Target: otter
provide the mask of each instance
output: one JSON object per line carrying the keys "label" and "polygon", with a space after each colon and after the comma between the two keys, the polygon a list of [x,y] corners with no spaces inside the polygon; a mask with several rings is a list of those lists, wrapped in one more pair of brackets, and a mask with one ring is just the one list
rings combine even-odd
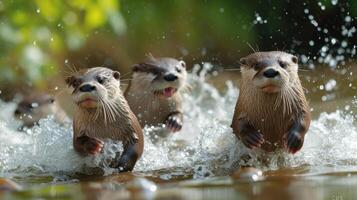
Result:
{"label": "otter", "polygon": [[0,179],[0,195],[2,191],[3,192],[6,191],[8,192],[13,191],[17,191],[21,189],[22,189],[21,186],[9,179],[1,178]]}
{"label": "otter", "polygon": [[166,57],[160,58],[155,58],[151,55],[149,55],[145,62],[134,65],[132,78],[127,89],[126,88],[125,96],[128,101],[131,108],[138,118],[142,126],[149,125],[155,126],[159,124],[165,124],[167,129],[171,132],[176,132],[181,130],[183,123],[182,98],[181,92],[186,88],[186,77],[187,79],[186,65],[184,61]]}
{"label": "otter", "polygon": [[141,127],[136,117],[132,112],[120,88],[120,73],[104,67],[96,67],[88,69],[82,69],[66,79],[66,83],[73,88],[72,99],[76,105],[73,120],[73,145],[75,150],[82,155],[96,155],[100,153],[104,144],[103,139],[110,139],[123,142],[124,151],[118,161],[112,166],[118,168],[120,172],[130,171],[134,168],[136,161],[140,158],[143,151],[143,135]]}
{"label": "otter", "polygon": [[48,94],[35,92],[29,95],[23,97],[23,99],[19,102],[15,111],[14,112],[14,117],[22,121],[22,125],[21,130],[25,127],[30,128],[37,124],[38,124],[39,120],[44,118],[50,115],[53,115],[57,123],[63,124],[69,120],[64,110],[60,107],[52,96]]}
{"label": "otter", "polygon": [[235,135],[241,140],[243,144],[249,148],[261,148],[266,151],[272,151],[279,148],[283,148],[288,152],[293,154],[297,152],[302,148],[304,141],[304,137],[309,128],[311,119],[310,111],[298,74],[298,61],[297,57],[285,52],[275,51],[269,52],[257,52],[241,59],[241,67],[242,79],[240,87],[240,94],[237,102],[231,127]]}

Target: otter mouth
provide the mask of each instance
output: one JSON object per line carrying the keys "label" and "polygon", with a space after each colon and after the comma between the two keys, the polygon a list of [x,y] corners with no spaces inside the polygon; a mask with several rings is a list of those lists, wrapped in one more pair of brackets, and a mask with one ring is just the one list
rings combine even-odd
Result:
{"label": "otter mouth", "polygon": [[167,87],[167,88],[160,90],[155,91],[154,94],[159,96],[163,96],[167,98],[169,98],[173,96],[177,91],[177,88],[171,87]]}
{"label": "otter mouth", "polygon": [[279,91],[280,89],[280,87],[276,85],[272,84],[267,84],[269,85],[266,85],[261,88],[263,92],[268,93],[275,93]]}
{"label": "otter mouth", "polygon": [[98,101],[92,98],[88,98],[88,97],[82,100],[77,103],[80,107],[85,108],[96,108],[98,104]]}

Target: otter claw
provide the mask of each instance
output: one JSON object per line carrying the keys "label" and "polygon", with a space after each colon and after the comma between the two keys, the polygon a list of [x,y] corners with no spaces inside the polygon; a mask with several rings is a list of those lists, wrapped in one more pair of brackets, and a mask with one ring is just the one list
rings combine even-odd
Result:
{"label": "otter claw", "polygon": [[264,142],[265,141],[262,134],[257,132],[256,133],[252,133],[248,134],[240,139],[242,140],[242,141],[244,145],[251,149],[255,148],[259,148]]}
{"label": "otter claw", "polygon": [[81,139],[82,141],[83,148],[86,153],[94,155],[100,153],[102,151],[104,144],[101,140],[94,138],[86,136],[83,136],[77,139]]}
{"label": "otter claw", "polygon": [[166,127],[172,132],[176,132],[181,130],[182,128],[182,124],[181,120],[177,117],[173,116],[169,116],[166,123]]}
{"label": "otter claw", "polygon": [[286,137],[284,143],[285,149],[290,153],[294,154],[300,150],[302,148],[303,144],[303,139],[299,133],[297,132],[289,132]]}

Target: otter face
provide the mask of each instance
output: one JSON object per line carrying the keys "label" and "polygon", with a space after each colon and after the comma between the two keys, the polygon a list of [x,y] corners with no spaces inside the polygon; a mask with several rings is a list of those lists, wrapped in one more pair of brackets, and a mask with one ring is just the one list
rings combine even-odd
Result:
{"label": "otter face", "polygon": [[[295,79],[295,75],[297,78],[298,68],[298,61],[297,57],[287,53],[276,51],[271,52],[260,52],[254,53],[240,60],[242,65],[241,69],[243,78],[246,81],[250,81],[257,88],[263,92],[268,93],[275,93],[279,92],[291,81]],[[294,76],[294,78],[291,77]]]}
{"label": "otter face", "polygon": [[23,125],[27,127],[31,127],[41,119],[46,117],[49,115],[54,113],[55,111],[54,99],[50,96],[46,94],[36,94],[24,98],[21,102],[19,102],[15,111],[14,110],[14,115],[17,119],[22,120],[24,124]]}
{"label": "otter face", "polygon": [[147,62],[135,65],[134,64],[133,73],[133,80],[139,82],[146,87],[150,87],[150,91],[156,95],[161,97],[170,98],[185,85],[187,76],[186,65],[184,61],[180,61],[172,58],[152,58]]}
{"label": "otter face", "polygon": [[120,73],[107,68],[101,67],[98,67],[80,71],[76,74],[66,79],[66,83],[74,89],[72,95],[74,101],[80,108],[87,109],[95,109],[102,106],[106,103],[115,98],[115,96],[120,88],[120,83],[119,79],[120,77]]}

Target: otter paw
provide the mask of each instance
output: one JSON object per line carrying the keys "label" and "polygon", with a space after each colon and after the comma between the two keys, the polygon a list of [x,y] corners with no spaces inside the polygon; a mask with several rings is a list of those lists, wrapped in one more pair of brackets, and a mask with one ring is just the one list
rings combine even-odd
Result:
{"label": "otter paw", "polygon": [[100,140],[95,138],[85,136],[85,138],[82,138],[82,142],[83,148],[86,153],[94,155],[100,153],[104,145],[103,141]]}
{"label": "otter paw", "polygon": [[302,148],[303,144],[304,141],[302,137],[298,132],[293,131],[288,133],[287,133],[285,137],[284,138],[284,144],[285,148],[289,153],[294,154],[300,150]]}
{"label": "otter paw", "polygon": [[183,126],[182,122],[179,117],[178,117],[174,115],[170,116],[169,116],[166,122],[166,125],[167,129],[168,129],[172,132],[176,132],[181,130],[182,128],[182,124]]}
{"label": "otter paw", "polygon": [[255,148],[259,148],[264,142],[263,134],[262,134],[258,132],[254,132],[250,133],[245,135],[246,136],[241,137],[241,141],[242,141],[244,145],[251,149]]}

